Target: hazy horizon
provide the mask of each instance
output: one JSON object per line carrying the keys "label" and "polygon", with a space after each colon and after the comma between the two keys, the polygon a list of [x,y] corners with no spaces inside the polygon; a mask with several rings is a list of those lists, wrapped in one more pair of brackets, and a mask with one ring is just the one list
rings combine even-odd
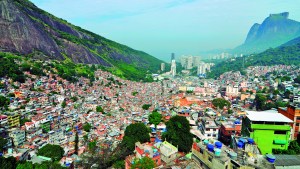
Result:
{"label": "hazy horizon", "polygon": [[260,23],[272,13],[290,12],[289,18],[295,20],[300,21],[300,12],[298,8],[300,5],[300,1],[290,0],[267,0],[263,1],[257,0],[248,1],[244,0],[161,0],[157,1],[135,0],[129,0],[125,2],[124,0],[65,0],[61,1],[55,0],[31,0],[37,6],[56,16],[66,20],[71,23],[110,39],[138,50],[144,51],[162,60],[169,61],[171,53],[175,53],[177,58],[182,55],[195,55],[199,56],[201,51],[206,51],[214,49],[224,49],[233,48],[243,43],[251,26],[255,23]]}

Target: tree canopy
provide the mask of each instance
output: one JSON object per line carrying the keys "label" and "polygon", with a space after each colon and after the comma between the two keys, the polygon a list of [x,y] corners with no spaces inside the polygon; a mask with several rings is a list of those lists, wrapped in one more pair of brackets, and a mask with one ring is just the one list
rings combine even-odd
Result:
{"label": "tree canopy", "polygon": [[7,140],[1,137],[0,138],[0,152],[2,152],[4,147],[7,143]]}
{"label": "tree canopy", "polygon": [[138,142],[144,143],[150,141],[150,134],[149,136],[150,131],[149,128],[146,127],[145,124],[141,123],[133,123],[135,124],[130,124],[130,125],[126,127],[125,134],[122,142],[129,150],[133,151],[135,146],[135,143]]}
{"label": "tree canopy", "polygon": [[101,106],[97,106],[96,109],[97,112],[102,112],[103,114],[104,111],[102,107]]}
{"label": "tree canopy", "polygon": [[48,145],[46,145],[40,149],[39,149],[37,154],[43,156],[48,157],[52,159],[54,161],[60,160],[63,156],[64,152],[63,148],[58,145],[46,144]]}
{"label": "tree canopy", "polygon": [[178,146],[179,151],[185,152],[189,152],[192,146],[193,141],[193,137],[191,133],[190,132],[190,126],[188,121],[185,117],[181,116],[174,116],[166,123],[167,131],[168,132],[163,133],[163,139],[165,139],[169,142],[173,144],[174,146]]}
{"label": "tree canopy", "polygon": [[147,157],[144,157],[140,159],[136,159],[133,164],[132,163],[131,169],[137,169],[135,168],[142,169],[151,169],[155,168],[156,164],[155,163],[151,158]]}
{"label": "tree canopy", "polygon": [[266,105],[267,97],[263,94],[261,94],[257,93],[254,101],[255,101],[257,111],[258,110],[264,110],[266,109]]}
{"label": "tree canopy", "polygon": [[3,107],[1,108],[8,106],[10,104],[10,100],[7,98],[3,96],[0,96],[0,107]]}
{"label": "tree canopy", "polygon": [[231,105],[230,102],[222,98],[216,98],[215,100],[214,98],[212,102],[214,106],[219,108],[222,109],[223,109],[225,105],[228,109]]}
{"label": "tree canopy", "polygon": [[148,110],[151,106],[151,104],[145,104],[141,107],[145,110]]}
{"label": "tree canopy", "polygon": [[89,132],[91,131],[89,130],[93,127],[88,123],[85,123],[83,126],[84,131]]}
{"label": "tree canopy", "polygon": [[162,116],[159,112],[155,111],[150,114],[149,115],[148,120],[149,118],[149,123],[152,124],[156,125],[155,126],[155,127],[161,122]]}

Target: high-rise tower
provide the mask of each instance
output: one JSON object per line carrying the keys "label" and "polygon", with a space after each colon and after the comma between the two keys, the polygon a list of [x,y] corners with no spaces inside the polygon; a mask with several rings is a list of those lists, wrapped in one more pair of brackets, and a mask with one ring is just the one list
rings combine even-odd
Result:
{"label": "high-rise tower", "polygon": [[173,59],[174,61],[175,59],[175,53],[171,53],[171,63]]}

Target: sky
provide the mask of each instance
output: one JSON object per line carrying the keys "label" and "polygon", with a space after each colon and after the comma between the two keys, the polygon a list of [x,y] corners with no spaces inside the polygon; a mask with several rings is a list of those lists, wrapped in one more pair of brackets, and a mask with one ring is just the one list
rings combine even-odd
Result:
{"label": "sky", "polygon": [[290,12],[290,19],[300,21],[300,0],[30,0],[37,6],[58,17],[66,20],[71,23],[110,39],[138,50],[144,51],[162,60],[169,61],[173,52],[177,58],[183,55],[188,55],[201,56],[201,52],[216,49],[224,49],[233,48],[243,43],[251,26],[255,23],[262,23],[264,19],[272,13]]}

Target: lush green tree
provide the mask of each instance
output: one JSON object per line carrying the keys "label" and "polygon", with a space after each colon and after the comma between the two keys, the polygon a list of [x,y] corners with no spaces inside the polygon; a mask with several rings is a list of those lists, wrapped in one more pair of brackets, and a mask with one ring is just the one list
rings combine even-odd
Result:
{"label": "lush green tree", "polygon": [[0,138],[0,152],[2,152],[4,148],[4,147],[7,143],[7,140],[1,137]]}
{"label": "lush green tree", "polygon": [[144,157],[140,159],[136,159],[133,164],[132,163],[131,169],[137,169],[135,168],[142,169],[152,169],[156,167],[156,165],[154,161],[150,158],[148,157]]}
{"label": "lush green tree", "polygon": [[277,101],[275,104],[276,106],[276,108],[281,107],[287,107],[288,103],[288,102]]}
{"label": "lush green tree", "polygon": [[133,123],[135,124],[130,124],[130,125],[126,127],[125,132],[124,138],[123,139],[122,144],[130,150],[133,151],[135,146],[135,143],[138,142],[144,143],[150,141],[150,137],[149,132],[150,134],[150,129],[145,126],[145,124],[141,123]]}
{"label": "lush green tree", "polygon": [[125,169],[125,161],[123,160],[118,160],[120,161],[116,161],[113,165],[114,168],[119,169]]}
{"label": "lush green tree", "polygon": [[97,112],[102,112],[103,114],[104,111],[102,107],[101,106],[97,106],[96,109]]}
{"label": "lush green tree", "polygon": [[132,92],[132,96],[135,96],[139,93],[135,91],[136,92]]}
{"label": "lush green tree", "polygon": [[294,80],[294,82],[299,83],[300,83],[300,76],[297,76]]}
{"label": "lush green tree", "polygon": [[34,163],[34,169],[66,169],[66,168],[61,166],[58,162],[45,161],[40,164],[36,163],[35,165]]}
{"label": "lush green tree", "polygon": [[290,81],[291,79],[291,77],[289,76],[283,76],[282,78],[281,76],[281,81]]}
{"label": "lush green tree", "polygon": [[17,162],[15,158],[13,157],[3,158],[5,157],[0,157],[0,168],[7,169],[16,169],[17,165]]}
{"label": "lush green tree", "polygon": [[26,122],[30,122],[32,121],[26,118],[21,118],[20,116],[20,124],[21,126],[25,125]]}
{"label": "lush green tree", "polygon": [[62,108],[65,108],[66,106],[66,101],[64,100],[61,105]]}
{"label": "lush green tree", "polygon": [[216,98],[215,100],[214,98],[212,102],[214,106],[219,108],[222,109],[223,109],[225,105],[227,108],[230,108],[230,104],[231,106],[230,102],[222,98]]}
{"label": "lush green tree", "polygon": [[25,163],[20,163],[18,164],[16,169],[34,169],[35,168],[33,164],[31,163],[33,162],[23,162]]}
{"label": "lush green tree", "polygon": [[0,107],[3,107],[1,108],[6,107],[10,104],[10,102],[9,98],[7,98],[3,96],[0,95]]}
{"label": "lush green tree", "polygon": [[93,127],[88,123],[85,123],[83,126],[84,131],[89,132],[91,131],[89,130]]}
{"label": "lush green tree", "polygon": [[73,102],[76,102],[78,99],[78,97],[74,96],[70,98]]}
{"label": "lush green tree", "polygon": [[60,160],[63,156],[64,152],[63,148],[58,145],[46,144],[48,145],[46,145],[39,149],[37,155],[39,155],[51,158],[54,161]]}
{"label": "lush green tree", "polygon": [[257,111],[258,110],[265,110],[266,100],[267,102],[267,97],[263,94],[261,94],[257,93],[254,101],[255,101]]}
{"label": "lush green tree", "polygon": [[190,127],[189,122],[185,117],[181,116],[174,116],[166,123],[167,131],[168,132],[163,133],[163,139],[165,139],[169,142],[171,142],[174,146],[178,146],[179,151],[185,152],[189,152],[192,146],[193,141],[193,137],[191,133],[190,132]]}
{"label": "lush green tree", "polygon": [[284,95],[286,98],[290,98],[291,93],[292,94],[290,90],[286,90],[284,93]]}
{"label": "lush green tree", "polygon": [[75,154],[78,154],[78,148],[79,150],[78,146],[79,142],[78,132],[76,132],[75,139],[75,146],[74,144],[75,148],[74,146],[75,152]]}
{"label": "lush green tree", "polygon": [[155,111],[150,114],[149,115],[148,120],[149,118],[149,123],[152,124],[154,124],[155,125],[155,129],[160,122],[161,122],[162,116],[159,112]]}
{"label": "lush green tree", "polygon": [[148,110],[151,106],[151,104],[145,104],[141,107],[145,110]]}
{"label": "lush green tree", "polygon": [[273,95],[277,95],[280,94],[279,89],[278,91],[277,89],[273,91]]}
{"label": "lush green tree", "polygon": [[91,153],[92,151],[92,154],[94,154],[96,150],[97,146],[97,142],[95,140],[88,143],[88,148]]}

